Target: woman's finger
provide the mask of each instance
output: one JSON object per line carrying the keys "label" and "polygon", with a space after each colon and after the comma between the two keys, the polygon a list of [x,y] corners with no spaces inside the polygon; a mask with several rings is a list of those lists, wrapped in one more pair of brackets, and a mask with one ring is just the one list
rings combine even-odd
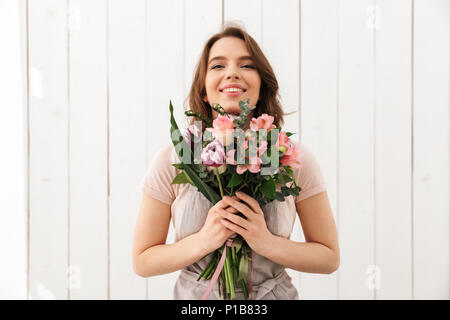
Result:
{"label": "woman's finger", "polygon": [[250,196],[242,192],[238,192],[240,191],[236,192],[236,196],[240,199],[241,199],[247,203],[255,213],[258,213],[263,214],[263,213],[259,204],[257,200]]}
{"label": "woman's finger", "polygon": [[232,206],[237,209],[237,210],[243,214],[250,220],[255,213],[246,205],[247,204],[241,203],[237,200],[230,197],[225,196],[223,199],[224,200],[231,206]]}
{"label": "woman's finger", "polygon": [[249,226],[249,221],[235,214],[222,209],[218,209],[220,213],[220,214],[223,218],[227,219],[235,224],[236,224],[244,228],[244,229],[248,230]]}

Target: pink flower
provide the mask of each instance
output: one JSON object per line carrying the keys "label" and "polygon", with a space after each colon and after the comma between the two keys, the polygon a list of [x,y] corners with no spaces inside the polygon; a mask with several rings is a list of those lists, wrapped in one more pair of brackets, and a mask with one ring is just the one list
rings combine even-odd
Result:
{"label": "pink flower", "polygon": [[224,115],[219,115],[213,122],[213,128],[207,128],[206,130],[210,131],[215,139],[219,140],[224,146],[226,146],[233,142],[233,133],[235,130],[235,126],[232,119]]}
{"label": "pink flower", "polygon": [[235,152],[236,154],[236,149],[229,150],[227,153],[226,162],[230,164],[237,165],[236,171],[238,174],[242,174],[246,171],[248,170],[253,173],[257,173],[260,172],[260,166],[262,162],[260,158],[260,156],[266,152],[267,148],[267,141],[262,141],[260,146],[257,150],[257,155],[247,158],[249,163],[247,164],[238,164],[236,160],[234,160]]}
{"label": "pink flower", "polygon": [[273,125],[274,117],[267,114],[263,114],[257,118],[252,118],[250,125],[251,130],[256,131],[260,129],[265,129],[267,132],[277,127]]}
{"label": "pink flower", "polygon": [[214,121],[213,122],[213,128],[221,131],[225,131],[227,129],[233,129],[236,127],[235,126],[232,119],[224,115],[218,115]]}
{"label": "pink flower", "polygon": [[289,148],[290,140],[290,139],[287,135],[285,131],[280,131],[278,137],[278,142],[277,140],[276,146],[280,147],[285,146],[283,147]]}
{"label": "pink flower", "polygon": [[213,140],[215,141],[210,142],[202,151],[201,157],[202,163],[206,165],[207,166],[219,167],[224,163],[225,157],[225,151],[223,146],[221,142],[217,140]]}
{"label": "pink flower", "polygon": [[287,151],[283,153],[283,157],[281,158],[280,163],[283,165],[289,166],[293,168],[299,168],[301,167],[301,163],[300,158],[301,153],[299,149],[298,150],[295,143],[289,142],[289,145]]}
{"label": "pink flower", "polygon": [[[201,128],[200,130],[199,127],[193,124],[194,125],[190,125],[186,130],[183,135],[183,137],[185,141],[188,145],[191,145],[191,133],[194,137],[199,138],[202,136]],[[195,142],[195,139],[194,140]]]}
{"label": "pink flower", "polygon": [[243,174],[247,169],[251,172],[253,173],[257,173],[260,172],[260,164],[262,163],[261,159],[257,156],[256,156],[249,158],[249,160],[250,163],[245,165],[238,165],[236,171],[239,174]]}
{"label": "pink flower", "polygon": [[229,150],[226,154],[226,163],[228,164],[237,165],[237,161],[235,159],[234,161],[235,152],[236,154],[236,149],[231,149],[233,150]]}

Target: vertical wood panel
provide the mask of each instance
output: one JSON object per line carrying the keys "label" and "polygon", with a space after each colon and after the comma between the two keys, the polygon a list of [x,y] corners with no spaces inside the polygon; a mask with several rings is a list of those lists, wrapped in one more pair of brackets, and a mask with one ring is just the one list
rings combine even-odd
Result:
{"label": "vertical wood panel", "polygon": [[69,8],[69,44],[70,128],[70,149],[69,156],[70,178],[69,186],[70,190],[70,282],[70,299],[106,299],[108,275],[107,270],[107,173],[107,94],[106,87],[107,83],[106,64],[106,17],[107,11],[106,0],[92,2],[88,0],[71,0]]}
{"label": "vertical wood panel", "polygon": [[199,0],[195,1],[185,1],[185,21],[184,26],[185,30],[184,37],[184,54],[185,76],[184,74],[185,86],[184,97],[187,97],[191,86],[195,68],[201,55],[204,46],[209,37],[218,32],[221,31],[222,13],[222,4],[221,0]]}
{"label": "vertical wood panel", "polygon": [[[147,2],[147,56],[148,60],[147,75],[148,80],[146,109],[147,115],[146,121],[147,139],[145,146],[147,150],[146,161],[149,166],[154,156],[159,149],[171,143],[170,136],[170,125],[169,100],[172,100],[174,108],[174,115],[180,125],[185,116],[183,108],[184,97],[183,92],[185,84],[182,76],[184,68],[183,23],[184,5],[182,0],[174,0],[168,1],[152,0]],[[173,299],[173,289],[180,271],[172,273],[148,278],[148,299]],[[174,243],[174,235],[173,221],[171,221],[166,243]],[[171,26],[162,32],[161,26]],[[143,176],[146,171],[142,171]]]}
{"label": "vertical wood panel", "polygon": [[133,233],[138,213],[141,194],[137,191],[145,166],[145,100],[147,87],[146,82],[146,5],[144,0],[137,1],[109,0],[109,107],[109,168],[110,214],[110,299],[146,299],[146,280],[135,274],[132,265],[132,245]]}
{"label": "vertical wood panel", "polygon": [[[318,159],[328,187],[327,193],[336,223],[337,224],[337,128],[336,118],[337,114],[337,102],[338,94],[337,90],[338,54],[338,2],[331,0],[314,1],[310,0],[302,0],[301,5],[301,136],[302,142],[311,149]],[[338,271],[330,275],[326,274],[302,274],[302,290],[304,299],[337,299]]]}
{"label": "vertical wood panel", "polygon": [[68,152],[68,82],[67,65],[68,61],[67,24],[67,7],[65,1],[48,0],[44,1],[29,1],[29,52],[30,96],[29,104],[30,124],[30,179],[29,194],[30,200],[29,239],[30,299],[68,299],[67,283],[68,245],[68,187],[69,183]]}
{"label": "vertical wood panel", "polygon": [[339,175],[339,189],[338,202],[339,218],[338,223],[341,254],[341,261],[339,273],[339,298],[344,299],[370,299],[374,297],[374,290],[371,285],[373,276],[372,272],[374,263],[374,113],[374,45],[373,41],[374,33],[369,7],[373,5],[373,1],[352,1],[340,1],[339,16],[339,58],[338,125],[339,153],[338,157]]}
{"label": "vertical wood panel", "polygon": [[413,187],[414,201],[413,206],[414,218],[414,299],[450,299],[449,284],[449,169],[449,49],[449,22],[450,2],[443,0],[428,1],[414,0],[414,82],[413,111],[414,115],[413,132],[414,136],[413,157],[414,176]]}
{"label": "vertical wood panel", "polygon": [[[256,23],[264,22],[261,26],[261,30],[255,33],[257,37],[261,37],[260,46],[270,63],[278,80],[280,99],[284,112],[296,112],[284,117],[285,122],[282,130],[294,132],[293,140],[300,140],[299,111],[299,91],[300,87],[299,80],[299,66],[300,62],[299,57],[300,38],[299,29],[299,1],[294,0],[290,1],[267,0],[260,3],[261,9],[261,17],[255,11],[255,26],[250,29],[256,28]],[[298,291],[301,298],[303,298],[304,291],[301,285],[301,273],[291,269],[286,269]],[[291,240],[296,241],[304,241],[301,225],[297,216],[294,224],[291,236]]]}
{"label": "vertical wood panel", "polygon": [[412,293],[411,236],[411,93],[411,0],[395,1],[377,1],[374,8],[377,21],[375,45],[376,73],[376,117],[375,121],[376,143],[376,152],[375,156],[376,170],[375,192],[376,222],[375,228],[376,232],[376,270],[377,282],[376,299],[409,299]]}
{"label": "vertical wood panel", "polygon": [[0,159],[0,254],[1,258],[0,269],[0,299],[27,299],[27,193],[27,137],[26,133],[27,97],[27,87],[26,52],[27,44],[26,21],[26,0],[14,1],[0,0],[0,39],[2,39],[2,48],[0,56],[0,144],[3,150],[7,150]]}
{"label": "vertical wood panel", "polygon": [[263,45],[263,33],[262,14],[261,16],[263,6],[268,1],[240,0],[224,0],[224,22],[229,22],[236,23],[243,26],[247,32],[251,35],[260,46],[262,49]]}

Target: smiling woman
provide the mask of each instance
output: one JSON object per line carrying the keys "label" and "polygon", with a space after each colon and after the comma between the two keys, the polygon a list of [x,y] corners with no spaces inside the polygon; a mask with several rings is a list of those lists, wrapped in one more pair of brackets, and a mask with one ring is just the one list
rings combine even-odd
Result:
{"label": "smiling woman", "polygon": [[[249,117],[257,117],[265,113],[272,115],[276,126],[283,126],[284,122],[283,118],[285,114],[281,106],[278,92],[279,88],[277,79],[269,62],[255,40],[241,28],[229,26],[219,33],[212,36],[206,43],[195,71],[193,80],[189,95],[190,109],[199,113],[210,119],[215,119],[218,115],[210,106],[215,103],[220,104],[228,113],[235,114],[241,111],[238,106],[238,102],[247,98],[251,99],[249,105],[257,105],[257,107]],[[191,117],[191,124],[200,119]]]}
{"label": "smiling woman", "polygon": [[[178,162],[178,156],[172,143],[157,153],[141,184],[143,196],[135,231],[133,257],[134,271],[143,278],[182,270],[174,288],[174,299],[201,299],[209,288],[210,280],[200,279],[202,272],[213,258],[216,249],[222,247],[225,241],[236,234],[241,235],[251,248],[253,270],[251,274],[253,286],[249,286],[249,296],[253,299],[277,299],[290,300],[299,298],[298,293],[285,269],[290,268],[301,272],[320,273],[333,273],[339,266],[339,250],[336,229],[326,191],[326,184],[317,160],[306,146],[294,141],[301,155],[301,166],[293,169],[295,179],[302,192],[296,197],[290,195],[280,202],[276,200],[262,207],[250,194],[238,193],[232,197],[225,197],[213,206],[197,188],[189,184],[170,184],[181,171],[171,165]],[[191,109],[208,119],[221,120],[211,106],[219,103],[227,113],[240,113],[239,101],[248,99],[255,108],[249,117],[257,117],[263,114],[274,116],[273,126],[282,127],[284,114],[278,98],[278,84],[271,67],[256,42],[244,31],[238,28],[230,27],[208,39],[197,67],[189,97]],[[307,242],[295,242],[290,240],[297,214],[301,221]],[[171,219],[175,230],[175,244],[165,244]],[[221,296],[216,286],[207,299],[219,299]],[[244,299],[247,293],[235,287],[236,299]],[[240,218],[237,213],[243,214],[247,219]]]}

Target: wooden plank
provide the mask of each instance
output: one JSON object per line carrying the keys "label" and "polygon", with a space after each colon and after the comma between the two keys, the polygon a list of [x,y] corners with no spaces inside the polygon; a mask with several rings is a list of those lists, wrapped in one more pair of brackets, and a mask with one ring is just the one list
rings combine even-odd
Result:
{"label": "wooden plank", "polygon": [[[332,0],[326,0],[316,1],[309,0],[301,2],[301,107],[301,140],[315,155],[321,166],[328,188],[327,193],[336,223],[338,219],[337,203],[338,185],[337,159],[338,155],[337,147],[338,143],[336,136],[337,130],[338,88],[336,80],[338,73],[338,50],[337,46],[338,36],[338,3]],[[302,299],[337,299],[338,271],[330,275],[302,273]]]}
{"label": "wooden plank", "polygon": [[[284,1],[267,0],[260,3],[261,16],[257,15],[257,8],[255,8],[255,16],[254,21],[255,25],[250,29],[255,29],[260,24],[259,32],[255,31],[255,37],[261,37],[260,46],[270,63],[278,80],[280,99],[284,112],[296,112],[284,117],[285,122],[282,129],[296,134],[291,138],[296,141],[300,140],[301,130],[299,124],[299,117],[300,109],[299,96],[300,83],[299,66],[300,62],[299,55],[300,42],[299,31],[299,12],[300,14],[299,2],[294,0]],[[304,298],[304,292],[301,283],[301,273],[291,269],[286,269],[299,293],[300,299]],[[304,241],[303,232],[298,216],[295,220],[291,236],[291,240],[296,241]],[[289,35],[289,42],[285,36],[279,35]],[[264,20],[264,24],[260,23]]]}
{"label": "wooden plank", "polygon": [[[224,4],[224,19],[225,25],[227,22],[237,24],[244,28],[255,40],[262,48],[263,46],[263,36],[262,9],[267,1],[241,0],[223,0]],[[266,24],[269,21],[265,21]]]}
{"label": "wooden plank", "polygon": [[24,192],[27,188],[27,116],[27,74],[25,66],[27,65],[26,52],[27,45],[26,20],[26,4],[24,0],[11,2],[1,0],[0,5],[0,37],[2,41],[2,50],[0,54],[0,104],[0,144],[6,152],[0,160],[0,174],[2,178],[0,182],[0,236],[0,254],[4,263],[0,263],[0,299],[4,300],[13,299],[27,299],[27,196]]}
{"label": "wooden plank", "polygon": [[142,0],[129,2],[124,0],[109,0],[108,29],[109,48],[108,52],[109,90],[109,170],[110,249],[109,265],[110,275],[110,299],[146,299],[146,280],[134,273],[132,265],[132,245],[133,233],[141,199],[141,193],[137,191],[145,166],[146,119],[145,115],[146,105],[146,1]]}
{"label": "wooden plank", "polygon": [[[173,103],[175,116],[180,126],[184,118],[183,101],[183,92],[185,84],[182,76],[184,68],[183,24],[184,18],[184,0],[161,1],[157,0],[149,0],[147,4],[147,55],[148,59],[147,70],[147,104],[146,127],[147,133],[145,145],[146,149],[146,163],[150,164],[158,150],[171,143],[170,136],[170,126],[169,99]],[[173,288],[180,272],[172,273],[148,278],[148,299],[162,299],[169,300],[173,299]],[[173,222],[171,222],[166,243],[174,243],[175,237]],[[161,25],[167,26],[164,32],[161,32]],[[142,170],[142,178],[146,171]]]}
{"label": "wooden plank", "polygon": [[67,4],[64,0],[28,1],[30,95],[29,100],[30,134],[29,165],[29,208],[30,212],[29,225],[29,294],[31,299],[68,299],[67,285],[68,247],[68,197],[69,193],[68,140],[69,127],[68,102],[68,69]]}
{"label": "wooden plank", "polygon": [[185,5],[184,36],[184,74],[185,86],[184,97],[188,97],[189,91],[194,74],[195,67],[199,60],[204,46],[209,38],[214,34],[221,31],[222,11],[222,4],[221,0],[198,0],[191,2],[186,2]]}
{"label": "wooden plank", "polygon": [[376,50],[375,54],[376,66],[376,102],[375,135],[376,139],[375,154],[376,173],[375,190],[375,201],[376,215],[375,227],[376,251],[375,264],[377,268],[376,290],[375,295],[376,299],[406,299],[411,298],[412,291],[411,236],[412,225],[411,212],[411,13],[411,0],[401,1],[378,1],[373,9],[379,21],[376,25]]}
{"label": "wooden plank", "polygon": [[70,174],[70,256],[69,260],[71,273],[69,281],[70,299],[106,299],[108,294],[107,249],[108,244],[107,215],[107,173],[107,104],[106,25],[107,1],[71,0],[69,10],[69,46],[70,50],[69,71],[70,101],[70,154],[69,158]]}
{"label": "wooden plank", "polygon": [[374,289],[372,285],[374,259],[374,103],[374,38],[373,17],[368,9],[374,2],[352,0],[340,2],[339,13],[339,54],[338,79],[339,84],[338,95],[338,128],[337,132],[338,146],[338,193],[337,197],[338,225],[341,254],[341,262],[339,272],[339,287],[338,298],[343,299],[374,299]]}
{"label": "wooden plank", "polygon": [[449,66],[450,46],[449,39],[450,3],[444,0],[440,1],[431,1],[415,0],[413,9],[414,19],[414,30],[413,87],[414,91],[413,102],[413,171],[413,214],[414,227],[413,231],[414,251],[413,255],[414,267],[413,273],[414,289],[413,299],[449,299],[449,269],[449,149]]}

